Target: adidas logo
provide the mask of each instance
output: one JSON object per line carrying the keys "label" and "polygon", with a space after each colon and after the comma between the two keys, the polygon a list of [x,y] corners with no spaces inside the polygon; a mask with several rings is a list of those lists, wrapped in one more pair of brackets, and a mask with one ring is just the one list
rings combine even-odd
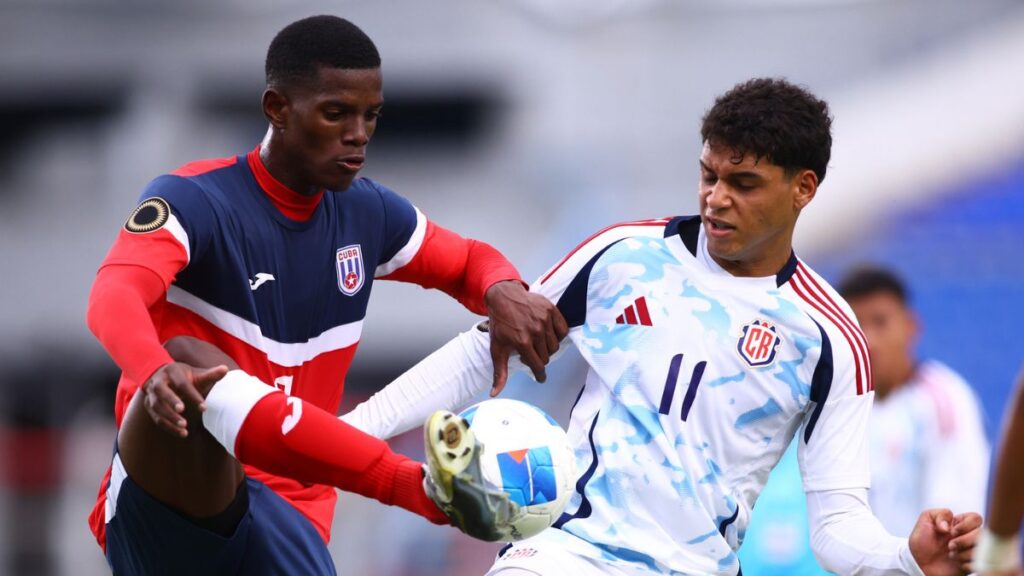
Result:
{"label": "adidas logo", "polygon": [[631,305],[626,308],[625,311],[616,318],[616,324],[622,324],[652,326],[652,322],[648,310],[645,297],[640,297]]}

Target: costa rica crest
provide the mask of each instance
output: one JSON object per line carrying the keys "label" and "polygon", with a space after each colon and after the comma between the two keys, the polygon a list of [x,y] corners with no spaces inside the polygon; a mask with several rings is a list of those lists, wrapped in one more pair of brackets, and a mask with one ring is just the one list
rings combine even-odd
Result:
{"label": "costa rica crest", "polygon": [[752,367],[758,367],[767,366],[773,363],[776,357],[777,348],[781,344],[782,340],[773,324],[762,320],[755,320],[742,327],[742,332],[737,345],[737,349],[741,357]]}
{"label": "costa rica crest", "polygon": [[364,284],[365,278],[363,259],[360,244],[355,244],[338,249],[335,257],[339,291],[348,296],[352,296],[357,293]]}

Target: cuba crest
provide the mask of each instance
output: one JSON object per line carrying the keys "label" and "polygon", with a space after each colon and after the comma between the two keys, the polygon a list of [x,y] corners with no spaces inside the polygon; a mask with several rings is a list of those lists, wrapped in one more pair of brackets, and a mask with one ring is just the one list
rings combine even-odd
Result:
{"label": "cuba crest", "polygon": [[363,259],[360,244],[345,246],[337,250],[335,259],[339,290],[348,297],[356,294],[364,284],[365,278]]}
{"label": "cuba crest", "polygon": [[755,320],[743,326],[741,335],[738,341],[737,350],[741,357],[752,367],[761,367],[770,365],[775,361],[777,349],[782,340],[773,324],[762,320]]}

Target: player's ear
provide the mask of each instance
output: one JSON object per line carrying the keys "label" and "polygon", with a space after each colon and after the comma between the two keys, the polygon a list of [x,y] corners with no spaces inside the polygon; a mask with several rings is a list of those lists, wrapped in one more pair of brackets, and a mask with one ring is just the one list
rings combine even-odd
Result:
{"label": "player's ear", "polygon": [[264,92],[262,98],[262,106],[264,114],[270,124],[277,130],[282,130],[286,127],[289,108],[289,102],[287,96],[281,91],[273,87],[268,87]]}
{"label": "player's ear", "polygon": [[794,202],[794,208],[799,211],[812,201],[817,192],[818,180],[817,176],[813,170],[806,169],[800,171],[794,179],[793,186],[795,187]]}

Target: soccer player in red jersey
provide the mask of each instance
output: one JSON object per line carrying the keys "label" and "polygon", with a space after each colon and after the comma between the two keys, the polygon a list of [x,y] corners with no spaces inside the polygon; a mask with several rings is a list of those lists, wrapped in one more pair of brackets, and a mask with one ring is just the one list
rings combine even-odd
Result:
{"label": "soccer player in red jersey", "polygon": [[[90,295],[88,325],[122,370],[114,411],[119,431],[111,467],[104,479],[89,522],[115,574],[226,574],[335,573],[326,547],[336,498],[332,485],[403,507],[440,524],[448,519],[424,493],[422,465],[391,452],[385,445],[334,418],[358,341],[372,283],[378,278],[412,282],[449,293],[472,311],[490,316],[496,390],[504,386],[508,356],[516,351],[541,381],[545,364],[567,330],[559,312],[544,298],[529,294],[513,266],[491,246],[461,237],[431,222],[405,199],[376,182],[358,176],[383,103],[380,58],[372,41],[350,21],[319,15],[287,25],[272,41],[266,59],[267,86],[261,105],[270,125],[263,142],[247,154],[192,163],[151,181],[100,268]],[[203,342],[228,357],[204,356]]]}

